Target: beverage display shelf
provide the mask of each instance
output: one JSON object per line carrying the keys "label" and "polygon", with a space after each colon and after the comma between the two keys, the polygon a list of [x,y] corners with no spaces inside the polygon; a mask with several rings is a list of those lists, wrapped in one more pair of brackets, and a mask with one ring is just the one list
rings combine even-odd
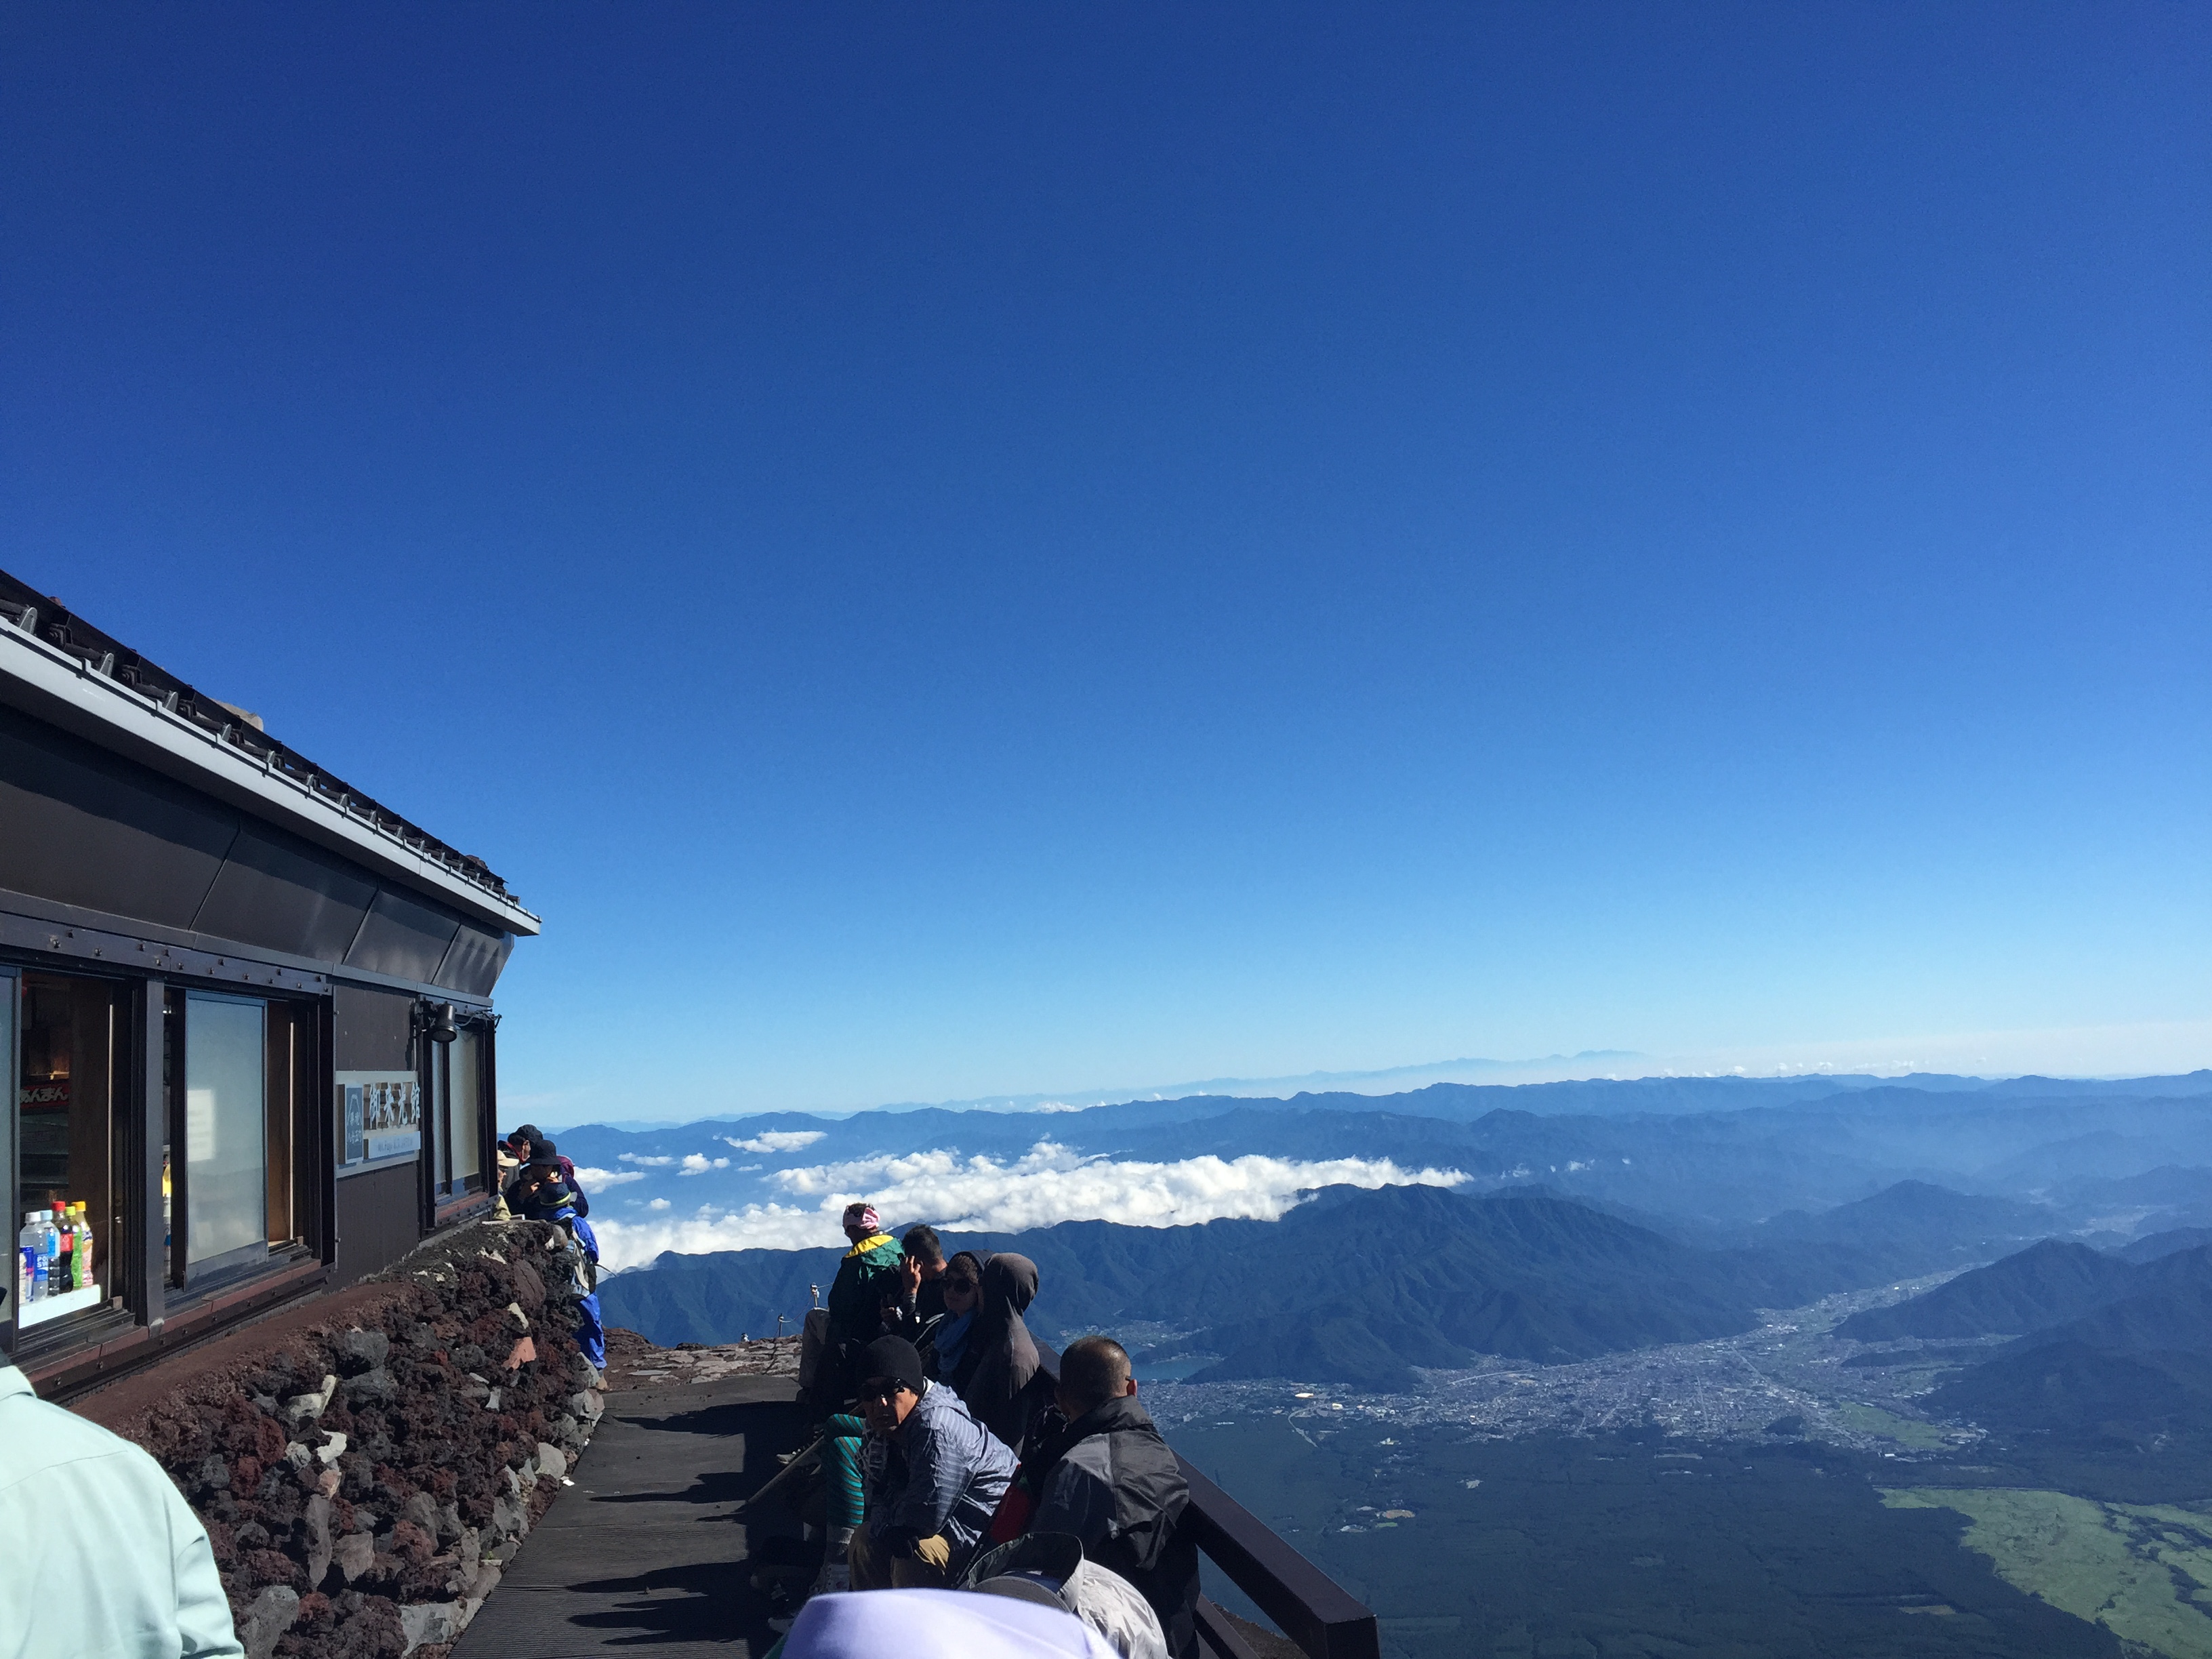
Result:
{"label": "beverage display shelf", "polygon": [[96,1283],[58,1295],[51,1294],[36,1301],[27,1303],[17,1310],[18,1328],[29,1328],[70,1314],[100,1307],[106,1299],[103,1287]]}

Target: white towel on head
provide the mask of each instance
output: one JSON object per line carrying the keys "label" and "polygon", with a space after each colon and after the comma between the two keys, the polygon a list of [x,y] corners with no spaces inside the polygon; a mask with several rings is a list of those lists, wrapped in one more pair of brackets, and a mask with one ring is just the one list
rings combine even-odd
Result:
{"label": "white towel on head", "polygon": [[1112,1651],[1085,1623],[1066,1613],[1010,1597],[957,1591],[915,1589],[829,1594],[814,1596],[801,1608],[784,1646],[785,1659],[1036,1659],[1036,1656],[1066,1656],[1067,1659],[1116,1659]]}

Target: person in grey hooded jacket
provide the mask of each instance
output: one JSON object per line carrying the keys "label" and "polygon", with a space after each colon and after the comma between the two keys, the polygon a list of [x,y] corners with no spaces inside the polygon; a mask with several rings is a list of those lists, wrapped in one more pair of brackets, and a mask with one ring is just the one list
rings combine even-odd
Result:
{"label": "person in grey hooded jacket", "polygon": [[851,1540],[849,1558],[853,1589],[940,1588],[957,1581],[1012,1478],[1018,1463],[1013,1453],[975,1420],[951,1388],[927,1381],[915,1347],[899,1337],[882,1337],[867,1346],[862,1360],[860,1403],[870,1431],[862,1468],[868,1517]]}

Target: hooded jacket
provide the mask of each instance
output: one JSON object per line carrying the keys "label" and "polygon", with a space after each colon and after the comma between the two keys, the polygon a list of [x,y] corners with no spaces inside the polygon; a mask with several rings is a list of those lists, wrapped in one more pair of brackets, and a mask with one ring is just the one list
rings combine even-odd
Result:
{"label": "hooded jacket", "polygon": [[941,1535],[951,1549],[951,1573],[961,1573],[1014,1475],[1015,1456],[975,1421],[950,1388],[933,1382],[927,1386],[902,1425],[890,1436],[869,1436],[863,1457],[870,1540],[889,1555],[905,1555],[919,1538]]}
{"label": "hooded jacket", "polygon": [[1195,1652],[1194,1611],[1199,1589],[1198,1551],[1180,1522],[1190,1497],[1177,1458],[1136,1397],[1117,1396],[1045,1437],[1020,1468],[1022,1484],[1036,1495],[1024,1530],[1030,1534],[1065,1533],[1079,1540],[1086,1559],[1127,1578],[1155,1609],[1171,1655],[1184,1656]]}
{"label": "hooded jacket", "polygon": [[842,1260],[825,1302],[830,1316],[830,1339],[832,1347],[843,1341],[865,1344],[881,1334],[881,1307],[884,1301],[894,1299],[899,1290],[903,1252],[890,1234],[878,1233],[854,1243]]}
{"label": "hooded jacket", "polygon": [[1037,1267],[1030,1258],[1009,1252],[989,1255],[982,1265],[981,1308],[961,1358],[951,1378],[971,1413],[1006,1445],[1020,1448],[1037,1419],[1050,1404],[1050,1390],[1057,1372],[1057,1354],[1036,1343],[1022,1316],[1036,1297],[1040,1282]]}

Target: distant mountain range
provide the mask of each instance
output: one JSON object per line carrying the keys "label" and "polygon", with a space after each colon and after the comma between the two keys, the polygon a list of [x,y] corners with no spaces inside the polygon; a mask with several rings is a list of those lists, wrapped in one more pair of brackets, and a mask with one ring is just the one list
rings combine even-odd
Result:
{"label": "distant mountain range", "polygon": [[[889,1159],[934,1156],[1012,1163],[1046,1141],[1073,1158],[1166,1164],[1254,1155],[1295,1162],[1356,1158],[1465,1172],[1468,1191],[1545,1183],[1600,1206],[1635,1212],[1685,1242],[1717,1244],[1793,1209],[1814,1215],[1911,1180],[1972,1195],[2033,1201],[2055,1212],[2042,1228],[2118,1246],[2142,1233],[2212,1223],[2212,1073],[2092,1085],[2059,1080],[1914,1078],[1910,1087],[1875,1079],[1654,1079],[1503,1086],[1447,1083],[1387,1097],[1336,1093],[1273,1101],[1219,1097],[1132,1102],[1042,1116],[923,1109],[826,1120],[793,1112],[640,1134],[592,1126],[562,1133],[561,1149],[595,1176],[595,1218],[645,1224],[654,1210],[691,1216],[773,1204],[815,1206],[825,1184],[868,1193]],[[896,1222],[993,1219],[988,1203],[959,1212],[886,1214]],[[816,1230],[825,1245],[836,1237],[832,1220]],[[732,1230],[733,1244],[759,1237]]]}
{"label": "distant mountain range", "polygon": [[2014,1336],[2016,1351],[2075,1340],[2101,1349],[2203,1348],[2212,1353],[2212,1316],[2208,1316],[2208,1297],[2212,1297],[2212,1244],[2147,1252],[2139,1261],[2099,1251],[2077,1242],[2047,1239],[1987,1266],[1962,1273],[1929,1291],[1898,1304],[1856,1315],[1838,1326],[1837,1334],[1862,1341]]}
{"label": "distant mountain range", "polygon": [[2137,1270],[2124,1260],[2075,1242],[2048,1238],[1989,1266],[1966,1272],[1923,1295],[1894,1305],[1861,1312],[1839,1324],[1837,1334],[1865,1342],[2018,1334],[2053,1327],[2124,1295],[2136,1282]]}
{"label": "distant mountain range", "polygon": [[1839,1244],[1881,1249],[1899,1272],[1917,1275],[1957,1261],[1979,1259],[1994,1245],[2045,1237],[2059,1226],[2059,1218],[2047,1206],[2004,1198],[1959,1193],[1925,1182],[1905,1180],[1862,1200],[1817,1212],[1791,1210],[1768,1218],[1748,1237],[1768,1247],[1793,1243]]}
{"label": "distant mountain range", "polygon": [[[2046,1097],[2212,1092],[2212,1069],[2180,1076],[2112,1079],[2053,1079],[2031,1075],[1996,1079],[1920,1072],[1887,1078],[1870,1073],[1808,1072],[1769,1077],[1695,1072],[1624,1079],[1619,1074],[1651,1059],[1632,1051],[1589,1050],[1510,1061],[1468,1058],[1361,1071],[1318,1072],[1265,1078],[1218,1077],[1174,1085],[994,1096],[939,1102],[900,1102],[854,1111],[819,1111],[808,1114],[731,1114],[703,1118],[548,1118],[557,1127],[651,1132],[702,1125],[748,1123],[773,1116],[804,1115],[817,1122],[875,1115],[924,1111],[1051,1114],[1139,1103],[1245,1099],[1285,1106],[1322,1098],[1389,1100],[1427,1085],[1523,1091],[1547,1088],[1571,1111],[1668,1109],[1638,1098],[1641,1085],[1657,1085],[1652,1098],[1695,1101],[1694,1110],[1752,1103],[1752,1097],[1806,1098],[1868,1087],[1898,1086],[1925,1092],[1967,1091]],[[1547,1109],[1534,1100],[1523,1100],[1524,1109]],[[1595,1091],[1587,1096],[1572,1092],[1586,1084]],[[1610,1076],[1589,1075],[1602,1066]]]}
{"label": "distant mountain range", "polygon": [[2212,1227],[2187,1227],[2153,1234],[2133,1241],[2116,1252],[2123,1260],[2138,1263],[2150,1261],[2164,1255],[2212,1244]]}
{"label": "distant mountain range", "polygon": [[2010,1336],[2014,1340],[1944,1382],[1929,1398],[1932,1407],[2040,1447],[2075,1446],[2109,1461],[2115,1454],[2162,1460],[2172,1474],[2177,1457],[2204,1463],[2212,1434],[2212,1245],[2193,1229],[2143,1239],[2125,1255],[2102,1253],[2075,1241],[2045,1240],[1893,1307],[1861,1313],[1839,1326],[1838,1334],[1865,1341]]}
{"label": "distant mountain range", "polygon": [[[1328,1188],[1278,1223],[1222,1220],[1195,1227],[1147,1228],[1086,1220],[1009,1235],[949,1236],[947,1247],[1018,1251],[1039,1263],[1042,1288],[1030,1321],[1055,1340],[1091,1330],[1173,1329],[1180,1337],[1159,1351],[1218,1355],[1200,1379],[1281,1376],[1396,1389],[1413,1386],[1413,1367],[1464,1367],[1486,1354],[1547,1363],[1662,1342],[1698,1340],[1750,1328],[1764,1309],[1796,1306],[1829,1292],[1923,1272],[2030,1235],[2041,1218],[2029,1207],[1912,1183],[1723,1248],[1702,1248],[1547,1188],[1519,1186],[1479,1196],[1423,1187]],[[652,1268],[603,1281],[605,1316],[661,1342],[717,1341],[774,1330],[779,1311],[792,1320],[834,1276],[838,1252],[828,1250],[665,1255]]]}

